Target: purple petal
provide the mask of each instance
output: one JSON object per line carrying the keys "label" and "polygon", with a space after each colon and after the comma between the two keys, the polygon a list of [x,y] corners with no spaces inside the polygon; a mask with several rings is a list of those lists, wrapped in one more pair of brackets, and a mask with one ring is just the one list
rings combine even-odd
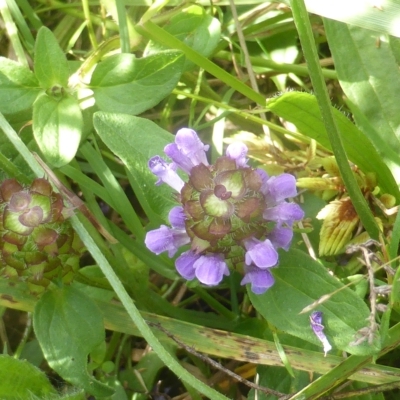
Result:
{"label": "purple petal", "polygon": [[287,251],[288,251],[293,237],[293,230],[290,228],[281,227],[277,227],[272,230],[268,236],[269,239],[275,248],[282,248]]}
{"label": "purple petal", "polygon": [[254,238],[244,240],[244,244],[247,251],[245,255],[245,263],[248,265],[255,264],[259,268],[264,269],[272,267],[276,265],[278,261],[278,253],[269,239],[267,239],[262,242]]}
{"label": "purple petal", "polygon": [[280,175],[271,177],[268,181],[268,192],[270,199],[276,203],[279,203],[283,201],[287,198],[296,196],[297,194],[296,184],[296,180],[294,176],[290,174],[282,174]]}
{"label": "purple petal", "polygon": [[214,254],[212,255],[205,255],[201,256],[194,264],[195,272],[196,276],[200,282],[206,285],[213,286],[218,285],[221,281],[224,275],[229,275],[229,270],[226,264],[222,255],[218,254]]}
{"label": "purple petal", "polygon": [[180,275],[187,280],[191,280],[195,278],[195,272],[194,263],[198,260],[200,256],[189,250],[183,253],[177,258],[175,262],[175,266]]}
{"label": "purple petal", "polygon": [[250,283],[252,292],[256,294],[262,294],[270,288],[275,283],[274,278],[269,269],[261,269],[254,266],[246,266],[245,269],[246,272],[244,277],[241,282],[241,286]]}
{"label": "purple petal", "polygon": [[277,222],[279,228],[284,223],[288,225],[288,226],[292,226],[294,221],[300,220],[304,217],[304,213],[300,206],[295,203],[290,203],[284,202],[279,204],[274,207],[265,209],[263,213],[263,218],[268,221],[273,221]]}
{"label": "purple petal", "polygon": [[208,150],[209,146],[202,143],[197,134],[193,129],[183,128],[178,131],[175,138],[175,142],[180,152],[191,160],[194,165],[198,165],[202,163],[207,166],[209,165],[206,156],[206,151]]}
{"label": "purple petal", "polygon": [[168,218],[170,223],[173,228],[184,230],[185,228],[185,223],[186,217],[182,207],[180,206],[175,206],[170,210]]}
{"label": "purple petal", "polygon": [[173,164],[169,164],[159,156],[154,156],[149,160],[148,165],[151,172],[159,178],[155,185],[159,185],[162,183],[167,183],[171,187],[177,191],[180,192],[184,184],[183,180],[179,177],[175,170]]}
{"label": "purple petal", "polygon": [[195,166],[194,165],[190,158],[185,155],[179,150],[177,145],[174,143],[172,143],[165,146],[164,151],[167,156],[172,159],[175,164],[188,174],[190,174],[191,169]]}
{"label": "purple petal", "polygon": [[323,331],[324,330],[324,326],[322,324],[322,312],[318,311],[314,311],[310,316],[310,321],[311,327],[314,333],[321,342],[323,345],[324,352],[326,357],[327,352],[331,350],[333,348],[332,347],[329,342]]}
{"label": "purple petal", "polygon": [[243,167],[247,166],[247,162],[248,160],[246,157],[248,150],[247,146],[243,143],[239,142],[234,142],[227,147],[226,152],[226,156],[227,156],[232,159],[235,160],[237,168],[238,167]]}
{"label": "purple petal", "polygon": [[169,257],[173,257],[176,252],[177,252],[178,248],[190,242],[190,239],[186,232],[187,231],[170,228],[162,224],[158,229],[150,231],[146,234],[145,243],[148,249],[157,255],[158,255],[167,250]]}

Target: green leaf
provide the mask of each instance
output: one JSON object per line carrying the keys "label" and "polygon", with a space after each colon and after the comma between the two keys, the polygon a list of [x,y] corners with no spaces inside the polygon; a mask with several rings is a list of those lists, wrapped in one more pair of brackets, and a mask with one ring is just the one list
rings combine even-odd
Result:
{"label": "green leaf", "polygon": [[[397,0],[373,1],[358,1],[336,0],[305,0],[307,10],[311,13],[364,28],[400,37],[400,31],[398,23],[398,18],[400,10],[399,4]],[[382,9],[379,9],[379,3],[382,3]]]}
{"label": "green leaf", "polygon": [[60,98],[43,94],[37,98],[34,104],[33,111],[33,131],[35,139],[40,149],[47,160],[55,167],[60,167],[70,162],[76,154],[80,141],[82,133],[83,121],[82,114],[77,100],[73,97],[68,95],[64,95]]}
{"label": "green leaf", "polygon": [[111,56],[98,64],[92,76],[90,87],[93,91],[97,107],[101,110],[105,111],[132,114],[138,114],[156,105],[174,89],[180,78],[184,65],[184,54],[179,51],[165,51],[151,56],[138,59],[133,54],[119,54]]}
{"label": "green leaf", "polygon": [[[375,129],[395,151],[400,152],[400,132],[399,128],[400,122],[400,114],[397,109],[400,101],[400,75],[399,68],[388,41],[381,41],[379,47],[376,46],[376,34],[371,31],[325,19],[324,23],[330,47],[334,60],[340,83],[346,95],[360,110],[366,117]],[[348,62],[348,58],[351,53],[351,62]]]}
{"label": "green leaf", "polygon": [[[368,30],[350,26],[330,20],[324,20],[325,27],[340,84],[348,99],[348,104],[360,129],[366,134],[395,174],[397,182],[400,182],[399,160],[400,144],[400,117],[397,104],[400,100],[400,74],[395,55],[391,46],[387,40],[382,40],[378,48],[376,44],[376,34]],[[348,55],[351,54],[351,62],[347,62]]]}
{"label": "green leaf", "polygon": [[275,285],[262,295],[256,295],[249,290],[250,299],[258,312],[279,329],[287,333],[315,344],[322,348],[321,344],[310,327],[309,314],[298,314],[302,309],[324,296],[341,289],[316,308],[323,313],[323,323],[325,327],[325,333],[334,350],[339,349],[355,355],[372,355],[380,350],[380,342],[378,334],[371,346],[366,342],[357,346],[349,344],[357,339],[356,332],[368,325],[369,310],[364,301],[352,290],[341,283],[327,272],[326,268],[301,251],[293,250],[289,253],[280,253],[280,266],[271,270],[275,278]]}
{"label": "green leaf", "polygon": [[90,352],[104,340],[104,328],[102,314],[93,301],[82,292],[71,286],[65,286],[45,293],[36,304],[33,319],[35,333],[39,341],[46,359],[52,369],[67,381],[87,391],[97,397],[106,397],[112,394],[113,390],[90,376],[87,370],[87,358]]}
{"label": "green leaf", "polygon": [[26,361],[18,360],[6,355],[0,355],[0,398],[4,400],[23,399],[28,399],[32,395],[40,396],[40,398],[44,398],[48,395],[57,393],[54,389],[44,373]]}
{"label": "green leaf", "polygon": [[0,56],[0,111],[4,114],[12,114],[21,112],[31,108],[41,89],[35,75],[28,69],[16,62]]}
{"label": "green leaf", "polygon": [[[363,172],[373,172],[377,175],[378,184],[384,191],[391,194],[400,200],[400,194],[396,183],[388,167],[383,161],[375,148],[364,134],[343,114],[338,110],[333,107],[333,111],[336,123],[341,133],[341,137],[349,160],[356,164]],[[329,150],[331,147],[327,134],[315,96],[306,93],[294,92],[288,92],[278,97],[269,99],[268,104],[269,110],[288,121],[294,124],[302,134],[314,139],[321,145]]]}
{"label": "green leaf", "polygon": [[165,184],[158,186],[154,185],[157,179],[150,171],[148,167],[148,160],[155,155],[163,156],[165,145],[173,141],[173,136],[151,121],[143,118],[120,114],[116,114],[101,112],[97,112],[94,116],[94,126],[100,137],[113,153],[121,159],[130,172],[135,182],[135,192],[145,211],[150,216],[154,213],[162,219],[166,220],[170,209],[177,204],[173,199],[171,188]]}
{"label": "green leaf", "polygon": [[34,65],[35,74],[41,86],[45,89],[50,89],[59,86],[66,88],[68,84],[69,70],[66,57],[59,45],[55,36],[47,27],[40,28],[36,39]]}
{"label": "green leaf", "polygon": [[[220,39],[221,33],[221,27],[219,21],[206,13],[203,7],[196,5],[190,5],[180,13],[173,16],[165,27],[165,30],[180,40],[198,53],[206,57],[210,56],[216,47]],[[166,47],[161,45],[157,42],[151,41],[146,49],[145,54],[149,55],[158,53]],[[194,66],[193,62],[186,60],[184,69],[187,70]]]}

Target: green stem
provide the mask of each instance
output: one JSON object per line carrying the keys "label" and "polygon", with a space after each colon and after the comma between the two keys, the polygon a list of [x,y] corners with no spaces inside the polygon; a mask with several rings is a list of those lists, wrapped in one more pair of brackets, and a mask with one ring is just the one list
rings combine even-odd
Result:
{"label": "green stem", "polygon": [[[283,73],[293,73],[299,76],[310,76],[310,71],[306,65],[300,65],[284,63],[278,63],[260,56],[250,56],[249,58],[253,67],[266,67],[267,73],[269,72],[278,74]],[[232,53],[225,51],[219,51],[215,56],[215,58],[224,60],[231,61],[232,57]],[[336,71],[327,69],[322,69],[322,73],[325,79],[337,79],[337,75]],[[238,56],[238,60],[241,66],[244,66],[239,57]]]}
{"label": "green stem", "polygon": [[311,79],[321,112],[322,118],[325,124],[326,130],[344,183],[354,206],[364,227],[369,234],[371,238],[378,240],[379,236],[379,228],[351,170],[344,148],[339,131],[334,119],[328,94],[319,62],[317,51],[315,47],[313,34],[307,11],[303,0],[290,0],[294,19],[298,32],[300,40],[310,73]]}
{"label": "green stem", "polygon": [[87,26],[89,38],[93,49],[97,49],[98,45],[95,33],[93,27],[88,0],[82,0],[82,5]]}

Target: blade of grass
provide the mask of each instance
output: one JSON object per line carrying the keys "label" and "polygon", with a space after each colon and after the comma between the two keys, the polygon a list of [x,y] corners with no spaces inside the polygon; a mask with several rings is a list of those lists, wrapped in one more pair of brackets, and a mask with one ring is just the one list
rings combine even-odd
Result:
{"label": "blade of grass", "polygon": [[112,200],[112,205],[116,212],[120,214],[126,225],[138,240],[143,240],[145,236],[145,232],[142,225],[125,193],[107,165],[95,150],[89,143],[86,143],[81,146],[80,150],[102,182],[110,196]]}
{"label": "blade of grass", "polygon": [[120,36],[121,50],[122,53],[129,53],[130,51],[129,31],[128,29],[127,20],[128,16],[127,16],[124,2],[121,0],[116,0],[116,6],[118,18],[119,32]]}
{"label": "blade of grass", "polygon": [[265,107],[266,101],[264,96],[256,92],[226,71],[221,68],[207,58],[199,54],[181,41],[151,21],[149,20],[136,25],[136,29],[140,34],[157,42],[169,48],[174,49],[181,50],[188,59],[222,81],[229,87],[233,88],[251,100],[263,107]]}
{"label": "blade of grass", "polygon": [[17,57],[18,61],[23,65],[29,68],[29,64],[22,45],[18,35],[18,31],[7,4],[6,0],[0,0],[0,13],[3,19],[5,26],[5,28]]}
{"label": "blade of grass", "polygon": [[349,165],[348,160],[332,111],[329,97],[320,66],[311,26],[306,8],[303,0],[291,0],[291,4],[293,13],[294,20],[298,30],[300,40],[310,73],[312,83],[321,111],[322,118],[325,124],[326,130],[343,180],[350,197],[364,227],[372,239],[378,240],[379,236],[379,229],[373,215],[370,210],[366,201],[361,192]]}
{"label": "blade of grass", "polygon": [[33,51],[35,41],[30,28],[27,24],[18,6],[14,0],[6,0],[10,11],[18,28],[19,32],[25,43],[26,47],[29,52]]}
{"label": "blade of grass", "polygon": [[[284,366],[274,343],[270,341],[249,336],[210,328],[147,312],[141,312],[142,318],[155,324],[159,323],[181,341],[189,346],[193,346],[197,351],[214,356],[229,359],[234,359],[261,365]],[[326,358],[321,352],[306,350],[291,346],[283,345],[283,349],[291,364],[294,369],[309,371],[320,374],[327,373],[347,359],[329,354]],[[120,304],[111,304],[95,299],[104,316],[105,325],[107,329],[135,336],[141,336],[141,333]],[[0,306],[31,312],[34,308],[37,298],[29,294],[27,290],[19,286],[10,287],[6,281],[0,279]],[[375,385],[399,381],[400,377],[400,369],[372,363],[350,375],[350,379]],[[380,354],[386,353],[399,344],[400,325],[398,324],[390,329],[391,340]],[[164,336],[160,336],[160,340],[164,343],[169,343],[169,339]]]}

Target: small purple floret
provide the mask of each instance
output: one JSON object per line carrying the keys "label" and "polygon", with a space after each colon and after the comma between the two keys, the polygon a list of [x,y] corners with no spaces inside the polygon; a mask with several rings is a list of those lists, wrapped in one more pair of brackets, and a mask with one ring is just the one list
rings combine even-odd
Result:
{"label": "small purple floret", "polygon": [[269,178],[267,186],[268,186],[268,197],[276,204],[281,202],[288,198],[297,196],[296,180],[293,175],[285,173],[278,176],[274,176]]}
{"label": "small purple floret", "polygon": [[200,282],[206,285],[210,286],[214,286],[219,284],[223,278],[224,274],[227,277],[230,273],[225,261],[223,255],[219,254],[211,254],[209,255],[202,255],[194,264],[195,272],[196,276]]}
{"label": "small purple floret", "polygon": [[156,185],[160,185],[162,182],[167,184],[178,192],[180,192],[184,184],[183,180],[179,176],[176,172],[173,164],[169,164],[163,159],[159,156],[154,156],[149,160],[148,165],[152,173],[158,177],[158,182],[157,180]]}
{"label": "small purple floret", "polygon": [[269,288],[273,286],[274,282],[274,278],[271,273],[269,269],[261,269],[256,267],[252,265],[253,266],[245,266],[245,275],[240,284],[243,285],[250,283],[252,292],[256,294],[262,294],[268,290]]}
{"label": "small purple floret", "polygon": [[291,227],[295,221],[301,220],[304,216],[304,212],[298,204],[294,203],[283,202],[271,208],[266,208],[263,213],[263,217],[265,220],[274,221],[276,222],[278,227],[281,227],[284,223]]}
{"label": "small purple floret", "polygon": [[160,228],[148,232],[145,239],[145,243],[148,249],[157,255],[158,255],[167,250],[169,257],[173,257],[177,251],[179,247],[189,243],[190,239],[185,230],[180,230],[161,225]]}
{"label": "small purple floret", "polygon": [[246,158],[247,152],[248,154],[248,149],[246,145],[240,142],[234,142],[227,147],[226,152],[226,156],[234,160],[235,160],[237,168],[238,167],[243,167],[247,166],[247,163],[248,159]]}
{"label": "small purple floret", "polygon": [[188,280],[192,280],[196,277],[202,283],[209,286],[214,286],[219,284],[223,278],[224,275],[228,275],[230,273],[223,256],[221,254],[203,255],[198,255],[190,250],[181,255],[176,261],[175,264],[177,270],[182,277]]}
{"label": "small purple floret", "polygon": [[172,227],[178,229],[185,230],[185,219],[186,219],[183,207],[179,206],[175,206],[170,210],[168,218],[170,223]]}
{"label": "small purple floret", "polygon": [[268,235],[268,237],[271,242],[275,248],[282,248],[287,251],[288,251],[293,237],[293,231],[291,228],[281,227],[275,227]]}
{"label": "small purple floret", "polygon": [[189,280],[193,280],[196,276],[195,272],[194,263],[201,257],[190,250],[183,253],[177,258],[175,262],[175,266],[178,272],[184,279]]}
{"label": "small purple floret", "polygon": [[333,348],[332,347],[328,341],[328,340],[323,331],[324,330],[324,326],[322,324],[322,312],[318,311],[314,311],[310,316],[310,321],[311,327],[314,333],[321,342],[323,344],[323,348],[325,356],[326,356],[327,352],[331,350]]}
{"label": "small purple floret", "polygon": [[272,267],[276,265],[278,261],[278,253],[269,239],[267,239],[262,242],[254,238],[244,240],[244,244],[247,251],[245,255],[245,263],[248,265],[254,264],[259,268],[264,269]]}
{"label": "small purple floret", "polygon": [[196,165],[203,164],[207,166],[209,165],[208,160],[207,162],[206,152],[209,148],[209,146],[202,143],[197,134],[194,130],[187,128],[181,128],[177,133],[175,137],[175,142],[179,151],[185,156],[189,158],[195,166]]}

